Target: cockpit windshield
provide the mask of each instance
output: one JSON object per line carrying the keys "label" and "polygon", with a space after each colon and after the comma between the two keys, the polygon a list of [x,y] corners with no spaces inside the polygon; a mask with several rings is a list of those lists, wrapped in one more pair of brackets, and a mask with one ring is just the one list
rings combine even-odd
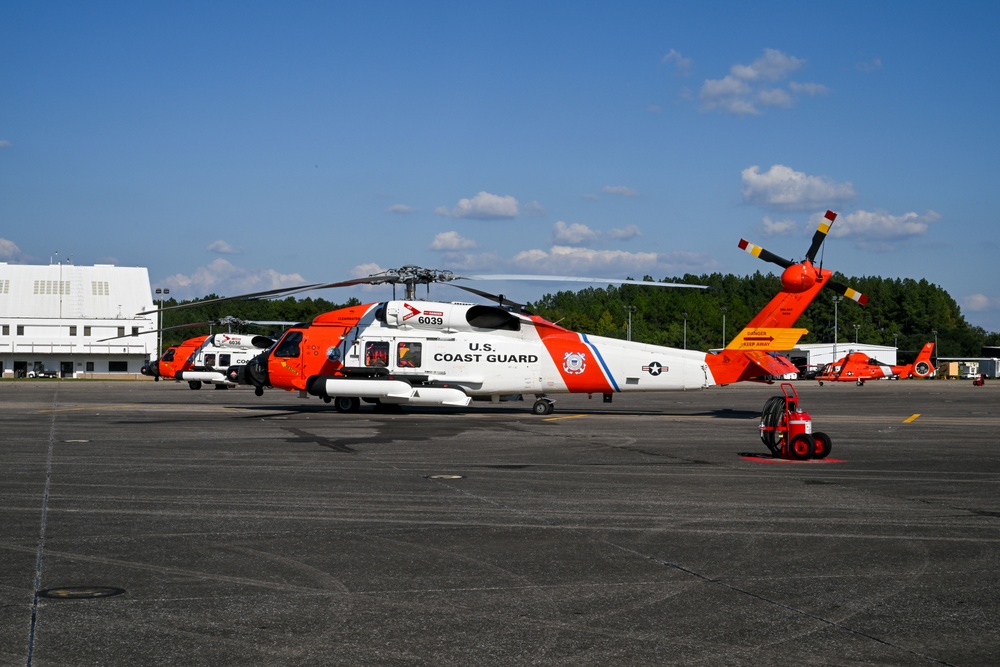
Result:
{"label": "cockpit windshield", "polygon": [[287,358],[296,358],[300,356],[300,346],[303,336],[301,331],[292,330],[287,333],[276,346],[273,353],[274,357]]}

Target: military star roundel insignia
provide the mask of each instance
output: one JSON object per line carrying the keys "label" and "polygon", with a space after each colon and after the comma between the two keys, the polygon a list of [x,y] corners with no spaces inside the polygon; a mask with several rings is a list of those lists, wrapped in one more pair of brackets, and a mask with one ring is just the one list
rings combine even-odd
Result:
{"label": "military star roundel insignia", "polygon": [[653,376],[657,376],[661,374],[666,369],[658,362],[654,361],[648,365],[642,367],[642,370],[647,372]]}

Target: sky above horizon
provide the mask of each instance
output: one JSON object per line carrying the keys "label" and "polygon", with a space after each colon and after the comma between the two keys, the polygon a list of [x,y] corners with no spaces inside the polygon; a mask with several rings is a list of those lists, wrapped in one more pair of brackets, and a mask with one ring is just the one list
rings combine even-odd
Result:
{"label": "sky above horizon", "polygon": [[[1000,332],[1000,270],[990,268],[1000,243],[988,220],[997,218],[997,128],[1000,3],[807,3],[377,2],[17,3],[6,7],[0,56],[0,262],[147,266],[152,284],[181,299],[347,279],[409,264],[464,273],[510,273],[643,278],[778,270],[737,249],[742,237],[788,259],[801,259],[825,210],[840,213],[821,254],[825,267],[852,276],[925,279],[949,291],[970,324]],[[522,302],[578,285],[476,284]],[[388,287],[322,293],[331,301],[386,299]],[[433,297],[463,300],[467,293],[436,286]]]}

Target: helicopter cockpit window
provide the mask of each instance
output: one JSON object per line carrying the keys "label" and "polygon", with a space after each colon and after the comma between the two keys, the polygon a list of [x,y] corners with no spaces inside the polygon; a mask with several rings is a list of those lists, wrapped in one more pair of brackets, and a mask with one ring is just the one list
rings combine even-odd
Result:
{"label": "helicopter cockpit window", "polygon": [[275,357],[294,358],[300,356],[300,345],[303,335],[301,331],[290,331],[285,336],[278,344],[273,353]]}
{"label": "helicopter cockpit window", "polygon": [[160,359],[162,361],[171,362],[174,360],[175,350],[174,348],[169,348],[163,355]]}
{"label": "helicopter cockpit window", "polygon": [[389,341],[370,341],[365,344],[365,365],[371,367],[384,367],[388,366],[389,349]]}
{"label": "helicopter cockpit window", "polygon": [[419,368],[421,364],[422,343],[418,342],[399,342],[397,345],[397,366],[401,368]]}
{"label": "helicopter cockpit window", "polygon": [[466,315],[466,319],[471,326],[484,329],[520,331],[520,319],[509,312],[500,308],[489,306],[478,305],[469,308]]}

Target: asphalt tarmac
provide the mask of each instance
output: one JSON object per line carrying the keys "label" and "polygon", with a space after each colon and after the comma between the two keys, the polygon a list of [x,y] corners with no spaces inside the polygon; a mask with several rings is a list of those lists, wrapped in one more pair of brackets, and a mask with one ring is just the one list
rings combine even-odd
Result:
{"label": "asphalt tarmac", "polygon": [[193,391],[179,383],[0,380],[3,416],[0,452],[0,665],[108,665],[1000,665],[1000,381],[978,389],[969,381],[875,381],[863,387],[796,382],[802,405],[834,443],[828,460],[795,462],[771,459],[758,434],[760,411],[779,386],[744,384],[698,392],[616,396],[611,405],[585,396],[558,397],[554,415],[534,416],[528,402],[456,409],[415,408],[401,413],[338,414],[320,401],[275,390],[257,398],[250,389]]}

